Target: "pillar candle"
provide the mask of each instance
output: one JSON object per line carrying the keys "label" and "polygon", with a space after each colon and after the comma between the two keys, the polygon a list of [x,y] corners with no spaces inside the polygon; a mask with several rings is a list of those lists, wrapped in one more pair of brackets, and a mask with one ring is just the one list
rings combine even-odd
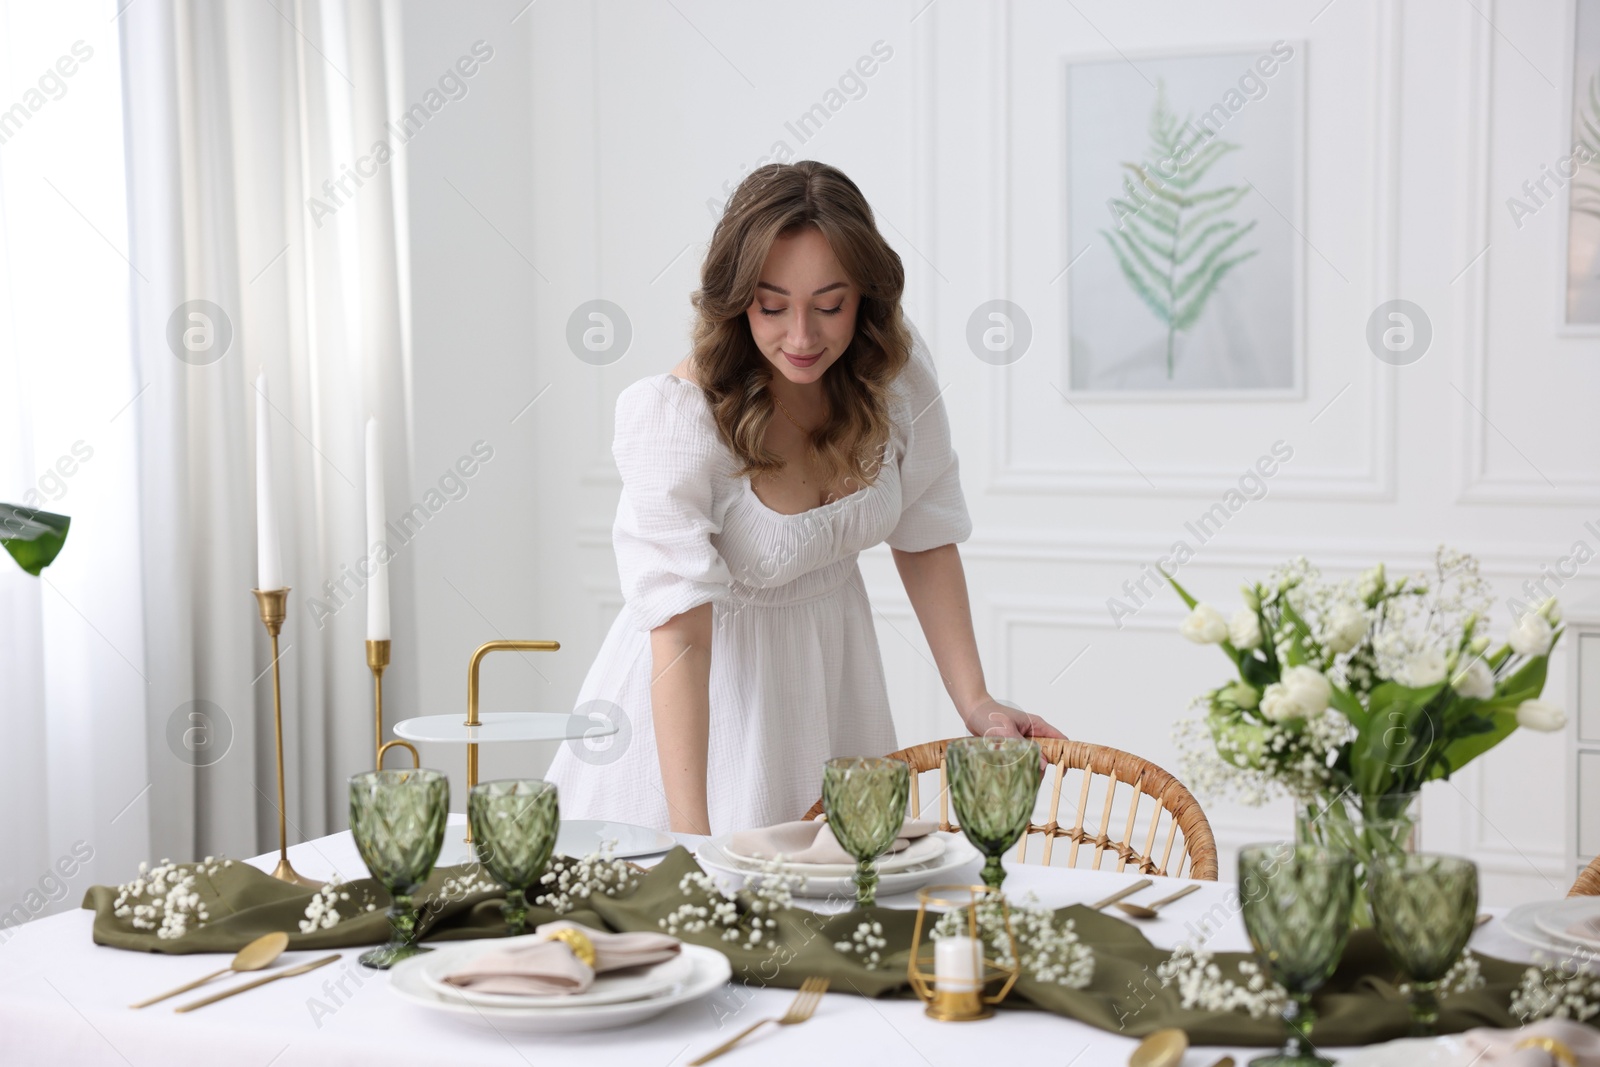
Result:
{"label": "pillar candle", "polygon": [[968,936],[945,936],[935,941],[935,962],[936,988],[946,991],[959,992],[974,992],[978,986],[978,947],[975,939]]}

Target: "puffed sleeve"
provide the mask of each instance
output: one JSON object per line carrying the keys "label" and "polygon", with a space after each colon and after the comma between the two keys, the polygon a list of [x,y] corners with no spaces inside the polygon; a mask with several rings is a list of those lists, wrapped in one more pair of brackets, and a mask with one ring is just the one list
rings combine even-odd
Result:
{"label": "puffed sleeve", "polygon": [[908,407],[904,409],[905,454],[901,462],[902,515],[886,542],[893,548],[913,553],[967,540],[973,528],[960,485],[958,458],[952,446],[948,419],[930,352],[917,329],[910,325],[913,341],[912,357],[901,373]]}
{"label": "puffed sleeve", "polygon": [[693,607],[729,596],[732,575],[710,537],[720,532],[722,516],[715,499],[714,482],[727,460],[719,453],[714,424],[702,398],[692,392],[698,387],[669,376],[641,379],[623,390],[616,403],[613,454],[624,484],[612,533],[622,592],[635,629],[649,631]]}

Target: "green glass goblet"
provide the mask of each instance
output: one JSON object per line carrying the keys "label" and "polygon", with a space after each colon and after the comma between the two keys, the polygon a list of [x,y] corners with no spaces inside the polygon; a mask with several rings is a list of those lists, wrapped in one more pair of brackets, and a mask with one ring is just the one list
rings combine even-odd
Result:
{"label": "green glass goblet", "polygon": [[1249,846],[1239,852],[1242,917],[1253,946],[1273,979],[1287,991],[1290,999],[1283,1016],[1290,1034],[1282,1052],[1254,1059],[1250,1064],[1278,1067],[1324,1067],[1334,1062],[1317,1055],[1310,1039],[1314,1016],[1310,997],[1336,969],[1348,937],[1355,886],[1355,857],[1350,853],[1317,846],[1281,843]]}
{"label": "green glass goblet", "polygon": [[546,870],[553,850],[560,826],[556,784],[538,779],[508,779],[484,782],[470,788],[468,802],[468,817],[475,854],[491,877],[507,891],[503,912],[511,937],[524,932],[528,907],[526,892]]}
{"label": "green glass goblet", "polygon": [[1034,739],[970,737],[952,741],[946,748],[946,772],[951,798],[959,825],[966,838],[987,858],[981,876],[987,886],[998,889],[1006,876],[1001,857],[1026,832],[1035,805],[1042,774],[1039,744]]}
{"label": "green glass goblet", "polygon": [[391,930],[391,941],[358,957],[364,966],[380,970],[430,949],[416,944],[418,918],[411,896],[427,880],[439,855],[448,818],[449,784],[446,774],[428,769],[369,771],[349,778],[351,832],[362,858],[372,876],[389,890],[392,901],[388,914]]}
{"label": "green glass goblet", "polygon": [[1391,960],[1410,980],[1411,1035],[1435,1036],[1439,1014],[1437,985],[1459,958],[1474,930],[1479,896],[1478,870],[1473,861],[1435,853],[1380,855],[1373,859],[1370,886],[1374,925]]}
{"label": "green glass goblet", "polygon": [[885,758],[842,757],[828,760],[824,766],[822,800],[831,830],[841,847],[858,862],[854,876],[857,908],[874,905],[878,878],[876,860],[891,847],[905,820],[911,768],[904,761]]}

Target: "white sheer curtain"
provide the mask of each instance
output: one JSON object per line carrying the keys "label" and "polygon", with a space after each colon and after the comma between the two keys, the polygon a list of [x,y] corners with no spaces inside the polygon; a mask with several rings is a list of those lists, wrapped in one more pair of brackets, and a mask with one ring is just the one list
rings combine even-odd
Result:
{"label": "white sheer curtain", "polygon": [[[134,351],[139,383],[140,497],[149,701],[144,744],[152,766],[153,851],[161,855],[245,854],[277,845],[269,653],[250,591],[255,582],[253,382],[264,371],[272,407],[272,443],[286,580],[293,590],[281,643],[290,837],[314,836],[345,825],[344,777],[371,764],[370,679],[363,656],[365,595],[350,576],[364,555],[364,422],[376,414],[383,426],[389,501],[409,499],[403,241],[396,236],[403,206],[403,148],[378,165],[370,158],[393,113],[386,97],[398,17],[386,6],[343,0],[215,3],[210,0],[140,0],[119,15],[125,78],[132,259],[144,276],[132,282]],[[409,570],[403,557],[393,567],[396,645],[411,640]],[[385,680],[403,710],[416,661],[402,656]],[[172,341],[193,327],[192,348]]]}
{"label": "white sheer curtain", "polygon": [[40,578],[30,577],[0,555],[0,928],[77,904],[88,884],[124,873],[148,855],[146,726],[149,673],[142,638],[136,425],[130,405],[138,393],[128,335],[129,270],[118,47],[112,3],[45,4],[0,0],[0,294],[0,501],[68,514],[73,520],[65,550]]}

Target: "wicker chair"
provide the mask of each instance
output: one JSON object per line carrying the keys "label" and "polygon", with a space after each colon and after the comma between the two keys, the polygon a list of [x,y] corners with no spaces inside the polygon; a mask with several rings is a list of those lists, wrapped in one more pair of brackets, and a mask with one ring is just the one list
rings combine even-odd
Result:
{"label": "wicker chair", "polygon": [[1581,896],[1600,896],[1600,857],[1595,857],[1580,874],[1569,892],[1568,897]]}
{"label": "wicker chair", "polygon": [[[1084,742],[1041,738],[1038,744],[1053,770],[1040,785],[1050,789],[1047,822],[1031,824],[1019,843],[1016,859],[1027,862],[1030,839],[1039,834],[1045,838],[1038,862],[1049,866],[1057,837],[1070,842],[1065,866],[1076,867],[1080,848],[1087,845],[1093,852],[1092,869],[1099,869],[1106,853],[1115,854],[1117,872],[1132,866],[1141,873],[1216,880],[1218,876],[1217,850],[1209,823],[1196,799],[1176,778],[1152,763],[1128,752]],[[921,773],[938,771],[939,828],[948,832],[958,829],[950,815],[945,770],[946,739],[891,752],[888,757],[904,760],[912,767],[908,812],[922,813],[918,784]],[[1058,821],[1063,789],[1070,771],[1081,771],[1081,782],[1074,807],[1076,812],[1069,826]],[[1097,832],[1085,828],[1085,819],[1096,778],[1104,781]],[[1112,837],[1113,807],[1120,785],[1127,787],[1125,819],[1119,809],[1117,820],[1123,823],[1120,835]],[[1146,797],[1155,802],[1142,843],[1136,845],[1139,810]],[[820,799],[804,817],[811,820],[823,813]],[[1176,857],[1173,849],[1180,833],[1183,841]],[[1158,835],[1160,856],[1156,858]]]}

